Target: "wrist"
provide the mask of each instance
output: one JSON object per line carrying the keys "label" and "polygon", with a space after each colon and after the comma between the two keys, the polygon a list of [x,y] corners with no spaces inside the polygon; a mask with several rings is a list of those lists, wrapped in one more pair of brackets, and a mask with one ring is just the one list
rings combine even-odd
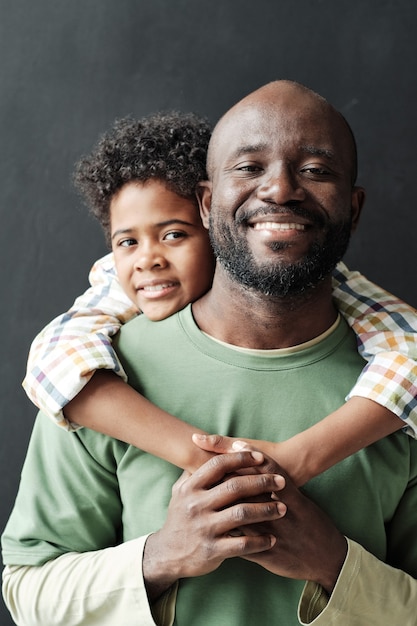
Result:
{"label": "wrist", "polygon": [[150,535],[146,541],[144,549],[142,566],[143,570],[143,576],[149,601],[154,602],[174,584],[179,578],[178,566],[176,561],[169,562],[165,555],[166,552],[161,544],[159,532]]}
{"label": "wrist", "polygon": [[271,450],[269,453],[288,474],[296,486],[300,487],[317,474],[314,459],[310,453],[309,447],[304,445],[302,439],[297,435],[285,441],[271,444]]}
{"label": "wrist", "polygon": [[320,571],[314,581],[322,587],[330,597],[338,579],[347,555],[348,549],[347,539],[342,535],[338,534],[336,538],[332,541],[328,547],[328,558],[322,560]]}

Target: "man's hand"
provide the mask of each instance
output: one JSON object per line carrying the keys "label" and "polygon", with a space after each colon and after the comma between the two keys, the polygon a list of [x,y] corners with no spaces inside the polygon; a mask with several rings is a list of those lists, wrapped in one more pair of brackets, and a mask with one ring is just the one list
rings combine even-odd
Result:
{"label": "man's hand", "polygon": [[287,513],[282,519],[253,526],[256,532],[272,533],[276,537],[276,541],[269,551],[245,557],[275,574],[291,578],[313,581],[321,585],[330,595],[335,585],[347,553],[347,542],[344,536],[340,533],[331,520],[321,509],[305,496],[287,479],[286,486],[279,494],[287,506]]}
{"label": "man's hand", "polygon": [[[299,491],[284,470],[271,458],[264,454],[264,462],[256,467],[257,472],[264,471],[271,474],[280,472],[285,478],[285,486],[279,493],[279,499],[285,503],[287,510],[285,517],[246,529],[244,532],[269,533],[276,537],[276,541],[271,549],[255,555],[246,556],[247,559],[257,563],[275,574],[291,578],[314,581],[323,586],[327,592],[331,593],[346,556],[347,548],[346,540],[323,511],[308,498]],[[246,443],[242,440],[216,435],[193,437],[194,442],[199,446],[202,442],[206,450],[220,454],[225,450],[254,450],[253,446]]]}
{"label": "man's hand", "polygon": [[[254,525],[280,519],[286,512],[285,504],[270,497],[272,492],[277,493],[284,487],[285,481],[279,473],[269,473],[265,467],[258,473],[244,475],[236,473],[262,466],[265,457],[259,452],[244,451],[213,457],[193,474],[185,472],[173,487],[166,521],[162,529],[149,537],[145,546],[143,569],[149,597],[153,600],[180,578],[199,576],[215,570],[226,558],[245,557],[271,549],[276,540],[270,530],[257,529]],[[250,536],[236,533],[236,529],[252,525]]]}

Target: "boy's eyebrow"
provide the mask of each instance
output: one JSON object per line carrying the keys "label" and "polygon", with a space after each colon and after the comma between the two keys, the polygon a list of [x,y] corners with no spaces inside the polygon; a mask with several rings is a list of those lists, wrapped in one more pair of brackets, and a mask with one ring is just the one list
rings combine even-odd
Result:
{"label": "boy's eyebrow", "polygon": [[[160,222],[154,224],[153,227],[157,228],[167,226],[178,224],[191,227],[191,226],[195,226],[192,223],[178,218],[174,218]],[[130,234],[134,232],[135,228],[127,228],[123,229],[119,229],[114,232],[111,237],[112,240],[117,236],[125,234]]]}

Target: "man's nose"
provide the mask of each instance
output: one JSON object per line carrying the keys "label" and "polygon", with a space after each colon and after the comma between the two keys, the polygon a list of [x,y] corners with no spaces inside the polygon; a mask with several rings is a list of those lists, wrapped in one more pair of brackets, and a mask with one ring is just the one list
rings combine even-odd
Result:
{"label": "man's nose", "polygon": [[305,199],[305,192],[295,174],[289,167],[283,165],[265,174],[258,189],[258,196],[261,200],[281,205],[284,205],[290,202],[301,201]]}
{"label": "man's nose", "polygon": [[140,271],[162,268],[166,267],[167,261],[159,245],[150,243],[141,243],[138,247],[134,262],[135,269],[142,270]]}

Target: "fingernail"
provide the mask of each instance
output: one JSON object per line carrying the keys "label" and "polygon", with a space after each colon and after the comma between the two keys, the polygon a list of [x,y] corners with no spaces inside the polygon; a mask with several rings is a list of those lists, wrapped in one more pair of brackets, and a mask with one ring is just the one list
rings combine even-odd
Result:
{"label": "fingernail", "polygon": [[233,441],[232,447],[234,450],[239,451],[245,448],[247,444],[245,442],[237,440],[239,441]]}
{"label": "fingernail", "polygon": [[251,455],[255,461],[259,462],[263,462],[264,461],[264,457],[262,453],[258,451],[251,451]]}
{"label": "fingernail", "polygon": [[278,488],[279,487],[281,489],[285,487],[285,480],[283,476],[281,475],[275,475],[274,478],[274,482]]}
{"label": "fingernail", "polygon": [[287,507],[283,502],[279,501],[281,502],[277,502],[277,507],[278,513],[282,516],[286,515]]}

